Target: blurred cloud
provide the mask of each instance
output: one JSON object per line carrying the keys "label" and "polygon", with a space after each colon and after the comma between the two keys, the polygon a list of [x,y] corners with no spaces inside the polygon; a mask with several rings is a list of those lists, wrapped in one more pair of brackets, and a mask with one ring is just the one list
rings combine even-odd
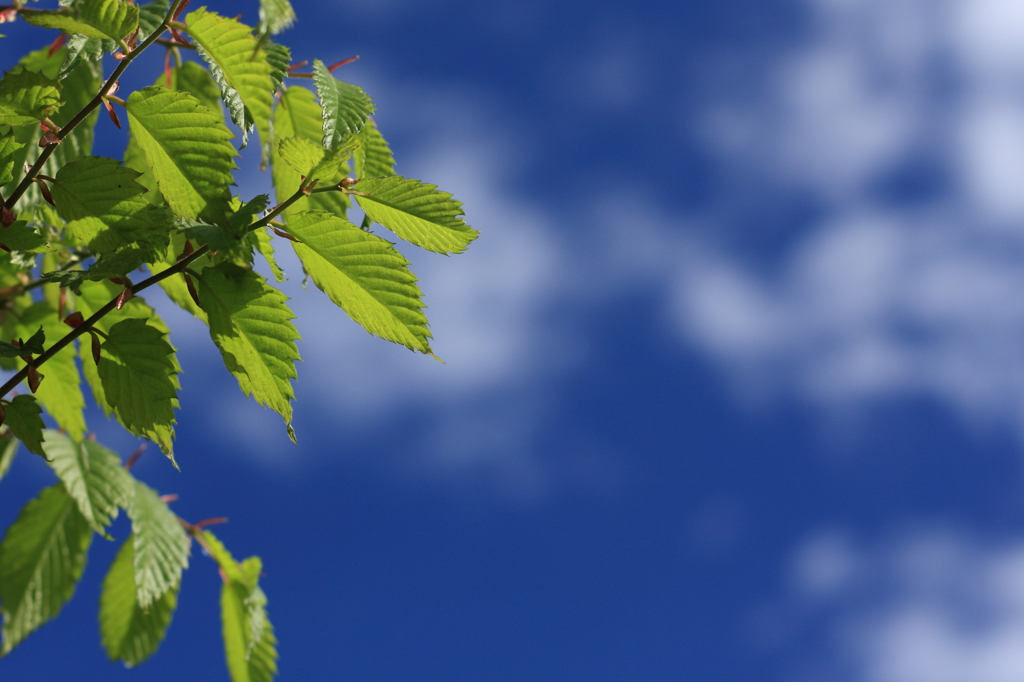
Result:
{"label": "blurred cloud", "polygon": [[791,679],[826,679],[855,682],[1007,682],[1024,677],[1024,544],[1019,540],[986,543],[968,539],[970,535],[947,529],[918,529],[901,532],[873,546],[860,545],[840,531],[827,531],[808,538],[793,556],[790,589],[774,604],[762,611],[755,627],[765,629],[783,622],[787,635],[779,639],[777,629],[760,638],[797,659]]}
{"label": "blurred cloud", "polygon": [[[750,177],[781,195],[810,191],[821,211],[769,265],[753,262],[710,237],[745,187],[724,196],[720,218],[712,210],[705,229],[694,231],[689,255],[677,270],[675,310],[683,336],[715,357],[748,393],[787,391],[828,407],[844,407],[863,400],[912,395],[938,396],[972,420],[995,420],[1024,432],[1024,355],[1020,342],[1024,328],[1024,177],[1024,24],[1019,3],[909,0],[856,2],[823,0],[809,3],[816,18],[809,41],[778,59],[765,94],[737,94],[727,104],[711,103],[699,132],[733,177]],[[923,185],[914,192],[900,186],[900,178]]]}

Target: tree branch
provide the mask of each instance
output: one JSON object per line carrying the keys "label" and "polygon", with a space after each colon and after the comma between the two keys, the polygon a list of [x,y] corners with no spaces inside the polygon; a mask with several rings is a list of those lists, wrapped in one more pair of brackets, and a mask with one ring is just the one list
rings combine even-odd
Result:
{"label": "tree branch", "polygon": [[[168,28],[172,18],[183,0],[175,0],[161,23],[150,36],[122,59],[109,78],[104,82],[96,96],[56,134],[58,141],[62,141],[83,121],[88,117],[90,113],[100,105],[112,86],[116,83],[132,61],[147,48],[159,39],[160,35]],[[43,166],[52,154],[57,143],[45,147],[26,175],[5,203],[6,208],[13,209],[16,203],[21,197],[41,170]]]}

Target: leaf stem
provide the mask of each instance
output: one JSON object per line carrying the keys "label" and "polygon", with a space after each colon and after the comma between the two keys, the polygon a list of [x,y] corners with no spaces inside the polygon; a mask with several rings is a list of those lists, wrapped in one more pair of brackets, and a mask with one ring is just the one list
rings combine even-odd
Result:
{"label": "leaf stem", "polygon": [[[168,12],[161,23],[150,36],[133,50],[125,55],[108,79],[104,82],[96,96],[63,127],[56,135],[58,142],[62,141],[103,102],[104,98],[134,59],[152,44],[158,40],[160,35],[167,29],[175,12],[184,0],[174,0]],[[40,171],[53,152],[57,144],[50,144],[43,149],[36,161],[14,191],[7,199],[5,203],[6,208],[12,209],[30,185],[34,178]]]}
{"label": "leaf stem", "polygon": [[[28,375],[30,367],[37,368],[55,355],[77,338],[94,327],[96,323],[115,308],[120,296],[111,300],[81,324],[70,331],[0,387],[0,398],[6,395],[21,383]],[[173,265],[128,288],[134,295],[171,276],[186,270],[190,264],[210,251],[209,245],[203,245],[187,256],[180,259]],[[300,187],[294,194],[273,209],[264,217],[248,226],[246,231],[250,232],[266,226],[278,215],[305,195],[303,191],[304,187]]]}

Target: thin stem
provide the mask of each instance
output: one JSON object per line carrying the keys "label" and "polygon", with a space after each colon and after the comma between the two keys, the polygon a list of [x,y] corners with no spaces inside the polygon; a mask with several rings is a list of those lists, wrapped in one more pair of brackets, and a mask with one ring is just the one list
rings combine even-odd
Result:
{"label": "thin stem", "polygon": [[[0,398],[5,396],[27,377],[30,367],[37,368],[55,355],[77,338],[94,327],[97,322],[114,309],[120,296],[111,300],[90,317],[55,343],[0,387]],[[128,288],[136,294],[171,276],[185,271],[191,263],[210,251],[209,245],[203,245],[187,256],[180,259],[173,265]],[[300,187],[295,193],[268,213],[264,218],[251,224],[246,231],[250,232],[268,225],[275,217],[304,196],[304,185]]]}
{"label": "thin stem", "polygon": [[[132,61],[147,48],[154,43],[169,25],[176,10],[183,0],[175,0],[161,23],[153,33],[135,49],[125,55],[108,79],[104,82],[96,96],[57,133],[57,141],[62,141],[101,104],[110,89],[118,80]],[[29,171],[5,203],[6,208],[13,209],[16,203],[28,188],[35,177],[52,154],[57,144],[52,144],[45,147]]]}

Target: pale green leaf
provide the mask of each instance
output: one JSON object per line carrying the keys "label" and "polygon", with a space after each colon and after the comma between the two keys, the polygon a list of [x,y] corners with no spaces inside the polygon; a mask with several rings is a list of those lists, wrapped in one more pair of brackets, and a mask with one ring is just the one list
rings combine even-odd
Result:
{"label": "pale green leaf", "polygon": [[[186,92],[192,95],[211,111],[222,117],[221,101],[218,89],[209,72],[196,62],[185,62],[179,67],[172,67],[169,86],[165,75],[161,74],[156,80],[155,85],[168,87],[172,90]],[[142,174],[135,181],[150,190],[145,196],[150,203],[161,206],[165,203],[160,193],[156,180],[143,152],[131,134],[124,155],[124,166]]]}
{"label": "pale green leaf", "polygon": [[90,526],[62,485],[58,484],[45,489],[22,509],[17,519],[7,530],[0,547],[0,612],[3,616],[3,639],[0,655],[5,655],[37,628],[58,614],[64,603],[71,598],[84,569],[92,534]]}
{"label": "pale green leaf", "polygon": [[177,364],[173,357],[174,349],[167,341],[164,333],[139,318],[129,318],[121,321],[111,327],[101,347],[101,358],[98,369],[106,401],[114,410],[120,422],[130,433],[155,440],[173,463],[174,409],[177,405]]}
{"label": "pale green leaf", "polygon": [[76,503],[82,515],[92,528],[101,534],[105,534],[105,529],[117,516],[119,507],[127,507],[134,493],[130,474],[125,470],[117,454],[91,440],[78,443],[57,431],[45,430],[43,446],[50,465]]}
{"label": "pale green leaf", "polygon": [[257,127],[262,140],[269,139],[269,125],[274,89],[270,64],[249,27],[234,19],[220,16],[203,8],[190,13],[185,21],[200,55],[208,64],[232,119],[242,132],[242,148],[246,146],[249,132]]}
{"label": "pale green leaf", "polygon": [[357,189],[368,196],[357,195],[357,201],[370,219],[384,226],[406,241],[428,250],[440,253],[460,253],[480,234],[465,223],[461,203],[451,198],[451,194],[437,190],[436,186],[400,176],[370,178],[359,182]]}
{"label": "pale green leaf", "polygon": [[349,222],[322,211],[309,211],[291,218],[287,230],[300,241],[292,246],[316,285],[370,333],[421,352],[430,353],[429,332],[417,280],[408,268],[408,261],[386,241],[357,227]]}
{"label": "pale green leaf", "polygon": [[235,167],[233,158],[237,153],[228,141],[233,137],[218,116],[202,105],[192,95],[152,85],[131,94],[126,103],[132,134],[144,152],[148,166],[152,169],[162,195],[176,215],[190,219],[201,217],[214,222],[225,219],[230,198],[231,172]]}
{"label": "pale green leaf", "polygon": [[34,124],[43,120],[60,107],[62,103],[59,84],[45,75],[28,71],[14,72],[6,72],[0,82],[0,125],[22,126]]}
{"label": "pale green leaf", "polygon": [[20,445],[20,441],[14,437],[12,431],[7,431],[4,435],[0,435],[0,479],[4,478],[9,470],[14,460]]}
{"label": "pale green leaf", "polygon": [[350,136],[329,152],[320,145],[300,137],[292,137],[281,140],[279,152],[282,160],[310,181],[319,180],[321,185],[336,184],[341,177],[342,168],[347,166],[346,162],[360,143],[360,136]]}
{"label": "pale green leaf", "polygon": [[189,548],[188,536],[174,514],[156,492],[141,482],[135,481],[135,496],[126,510],[132,521],[134,554],[135,582],[137,590],[137,600],[141,608],[146,609],[169,590],[176,589],[180,582],[182,570],[188,568]]}
{"label": "pale green leaf", "polygon": [[275,35],[291,27],[297,19],[289,0],[260,0],[259,16],[260,20],[260,32],[264,34]]}
{"label": "pale green leaf", "polygon": [[346,138],[359,132],[366,123],[368,116],[374,112],[373,100],[360,87],[338,80],[330,73],[322,61],[315,59],[313,73],[318,95],[323,112],[322,126],[323,134],[322,145],[329,150],[333,149]]}
{"label": "pale green leaf", "polygon": [[4,405],[6,416],[5,422],[14,436],[23,442],[29,451],[40,456],[47,457],[43,444],[45,424],[41,416],[42,410],[33,396],[23,394],[14,397],[10,402]]}
{"label": "pale green leaf", "polygon": [[[321,147],[322,129],[321,108],[316,102],[311,91],[302,87],[292,86],[282,92],[280,103],[274,111],[274,130],[277,141],[296,136]],[[288,217],[308,209],[319,209],[328,211],[343,218],[349,205],[347,196],[340,192],[317,193],[301,198],[284,211],[283,216],[286,222]],[[279,153],[279,146],[276,142],[272,147],[272,177],[278,203],[282,202],[294,194],[300,186],[300,173],[284,162]]]}
{"label": "pale green leaf", "polygon": [[357,178],[368,178],[394,175],[394,159],[390,148],[379,131],[374,120],[370,118],[367,124],[360,133],[361,143],[354,153],[354,165]]}
{"label": "pale green leaf", "polygon": [[204,545],[221,568],[227,580],[221,588],[222,625],[226,662],[233,682],[270,682],[277,673],[276,638],[266,612],[267,599],[258,582],[262,567],[259,557],[250,557],[240,564],[236,562],[226,548],[212,533],[204,532],[202,537]]}
{"label": "pale green leaf", "polygon": [[144,661],[156,652],[168,629],[177,605],[178,586],[172,587],[144,610],[138,603],[134,572],[134,535],[123,543],[103,582],[99,614],[101,641],[110,660],[122,660],[127,666],[134,666]]}
{"label": "pale green leaf", "polygon": [[257,402],[278,412],[288,425],[289,435],[295,439],[290,425],[292,409],[290,401],[294,396],[290,380],[297,376],[294,363],[300,357],[294,340],[299,338],[297,330],[290,321],[295,317],[286,304],[287,297],[267,284],[256,272],[225,262],[202,272],[199,292],[201,304],[209,319],[211,336],[220,350],[226,366],[237,379],[244,394],[253,396]]}
{"label": "pale green leaf", "polygon": [[45,28],[56,28],[68,34],[81,34],[91,38],[118,41],[125,38],[139,26],[139,7],[124,0],[80,0],[69,7],[58,10],[49,10],[24,12],[20,15],[28,23]]}
{"label": "pale green leaf", "polygon": [[252,233],[257,240],[257,245],[258,249],[267,262],[276,281],[281,282],[286,280],[286,275],[277,262],[275,256],[273,244],[270,236],[265,229],[257,230]]}

